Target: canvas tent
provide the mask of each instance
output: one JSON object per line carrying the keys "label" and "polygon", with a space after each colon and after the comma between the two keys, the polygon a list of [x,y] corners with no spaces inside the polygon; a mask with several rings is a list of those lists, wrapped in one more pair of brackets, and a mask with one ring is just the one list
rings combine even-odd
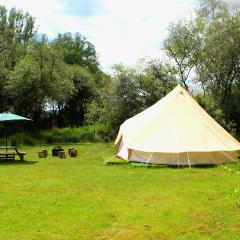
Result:
{"label": "canvas tent", "polygon": [[235,151],[240,149],[240,143],[234,138],[209,115],[189,94],[185,89],[179,85],[159,101],[147,109],[127,120],[121,126],[115,143],[117,150],[117,156],[128,161],[151,163],[174,165],[182,165],[211,164],[217,164],[237,160]]}

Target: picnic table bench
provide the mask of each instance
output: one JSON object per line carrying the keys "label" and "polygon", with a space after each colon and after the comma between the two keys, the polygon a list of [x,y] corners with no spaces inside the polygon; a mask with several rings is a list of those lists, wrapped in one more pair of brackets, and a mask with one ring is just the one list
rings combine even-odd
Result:
{"label": "picnic table bench", "polygon": [[[15,159],[16,154],[18,157],[19,155],[20,160],[23,161],[26,154],[25,152],[20,152],[17,148],[16,146],[0,146],[0,150],[5,150],[3,149],[7,150],[4,152],[0,152],[0,159],[16,160]],[[15,152],[11,151],[7,151],[10,150],[15,150]]]}

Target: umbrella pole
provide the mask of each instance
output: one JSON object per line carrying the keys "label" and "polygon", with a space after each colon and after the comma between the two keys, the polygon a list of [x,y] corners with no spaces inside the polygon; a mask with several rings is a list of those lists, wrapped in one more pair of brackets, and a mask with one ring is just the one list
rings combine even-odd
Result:
{"label": "umbrella pole", "polygon": [[7,134],[6,136],[6,154],[7,152]]}

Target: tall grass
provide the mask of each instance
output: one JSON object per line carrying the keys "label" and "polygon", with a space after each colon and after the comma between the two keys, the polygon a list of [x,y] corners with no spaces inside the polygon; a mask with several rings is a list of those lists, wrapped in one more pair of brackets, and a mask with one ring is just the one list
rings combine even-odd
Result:
{"label": "tall grass", "polygon": [[[34,132],[19,132],[12,135],[8,137],[8,143],[12,145],[22,145],[33,146],[41,144],[56,144],[71,143],[92,142],[111,141],[115,136],[115,132],[111,130],[111,128],[105,125],[101,124],[97,124],[93,125],[89,125],[80,127],[70,128],[56,128],[49,130],[40,131]],[[3,145],[5,144],[5,138],[0,138],[0,144]]]}

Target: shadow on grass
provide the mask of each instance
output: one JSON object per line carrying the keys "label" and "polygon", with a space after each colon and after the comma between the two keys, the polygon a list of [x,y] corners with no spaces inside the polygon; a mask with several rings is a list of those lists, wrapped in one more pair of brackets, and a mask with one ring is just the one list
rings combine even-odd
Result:
{"label": "shadow on grass", "polygon": [[4,160],[0,160],[0,165],[30,165],[38,163],[38,161],[29,161],[31,160],[27,161],[23,160],[24,161],[19,160],[15,160],[3,159]]}
{"label": "shadow on grass", "polygon": [[[195,165],[191,165],[191,168],[197,168],[206,169],[211,168],[215,168],[219,165],[213,164],[204,164],[200,165],[202,164],[199,164]],[[177,168],[186,169],[190,167],[187,165],[178,165],[180,166],[174,165],[166,165],[167,168]]]}
{"label": "shadow on grass", "polygon": [[[141,168],[165,168],[182,169],[186,169],[190,167],[187,165],[175,165],[157,164],[151,164],[136,162],[118,161],[114,161],[112,162],[108,162],[105,164],[110,165],[128,165],[132,167]],[[192,165],[191,168],[199,168],[203,169],[214,168],[218,166],[215,164],[205,164],[201,165],[197,164],[199,165]]]}
{"label": "shadow on grass", "polygon": [[[129,162],[130,165],[134,167],[139,167],[156,168],[172,168],[176,169],[180,168],[182,169],[189,168],[189,166],[187,165],[174,165],[160,164],[156,164],[148,163],[150,164],[145,163],[135,162]],[[214,168],[218,166],[215,164],[197,164],[195,165],[191,165],[191,168]]]}
{"label": "shadow on grass", "polygon": [[123,162],[118,161],[120,162],[105,162],[103,163],[110,166],[119,165],[129,165],[129,162],[125,161],[126,162],[122,161]]}
{"label": "shadow on grass", "polygon": [[194,168],[215,168],[219,165],[215,164],[206,164],[202,165],[193,165]]}

